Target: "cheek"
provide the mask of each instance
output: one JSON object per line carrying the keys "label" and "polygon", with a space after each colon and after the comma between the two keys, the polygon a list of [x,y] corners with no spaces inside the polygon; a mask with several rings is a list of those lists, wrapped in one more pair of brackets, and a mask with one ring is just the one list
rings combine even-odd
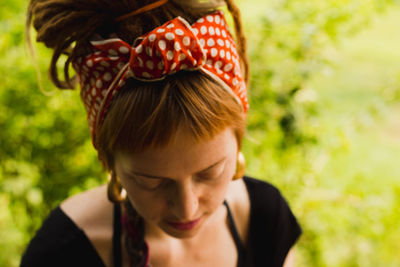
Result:
{"label": "cheek", "polygon": [[204,204],[209,206],[213,209],[217,209],[222,203],[225,199],[227,190],[230,183],[234,174],[235,170],[234,165],[235,167],[235,162],[231,161],[232,162],[228,163],[221,178],[220,182],[217,183],[204,189],[202,196],[200,200]]}
{"label": "cheek", "polygon": [[141,216],[147,220],[152,221],[157,221],[159,217],[163,214],[166,207],[166,203],[164,199],[158,194],[152,192],[148,192],[138,188],[136,186],[129,183],[125,183],[121,181],[128,194],[130,200],[132,205],[135,209]]}

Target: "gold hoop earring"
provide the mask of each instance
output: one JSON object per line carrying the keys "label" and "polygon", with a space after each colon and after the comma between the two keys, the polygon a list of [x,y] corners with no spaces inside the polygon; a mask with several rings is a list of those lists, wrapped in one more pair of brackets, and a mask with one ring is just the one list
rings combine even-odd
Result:
{"label": "gold hoop earring", "polygon": [[242,152],[239,152],[238,155],[236,165],[236,170],[234,175],[232,179],[235,180],[241,179],[244,175],[245,173],[246,165],[245,158]]}
{"label": "gold hoop earring", "polygon": [[112,171],[110,175],[108,177],[108,182],[107,195],[109,200],[114,203],[120,203],[126,201],[127,197],[127,193],[125,189],[122,186],[118,177],[116,176],[114,171]]}

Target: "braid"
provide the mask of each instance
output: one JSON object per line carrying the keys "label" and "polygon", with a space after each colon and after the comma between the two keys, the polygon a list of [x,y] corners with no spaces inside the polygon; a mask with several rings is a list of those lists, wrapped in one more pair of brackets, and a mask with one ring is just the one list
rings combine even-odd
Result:
{"label": "braid", "polygon": [[238,43],[238,52],[244,66],[244,78],[248,88],[249,84],[250,72],[249,64],[249,60],[247,54],[247,44],[246,37],[245,37],[242,25],[240,11],[239,9],[232,0],[225,0],[228,9],[232,15],[234,20],[234,25],[236,34],[236,38]]}
{"label": "braid", "polygon": [[147,245],[144,238],[145,234],[144,221],[136,211],[131,204],[129,200],[124,203],[124,207],[126,212],[127,220],[125,223],[125,228],[127,232],[125,236],[125,242],[126,248],[129,256],[130,262],[131,267],[145,267],[148,255],[148,250]]}

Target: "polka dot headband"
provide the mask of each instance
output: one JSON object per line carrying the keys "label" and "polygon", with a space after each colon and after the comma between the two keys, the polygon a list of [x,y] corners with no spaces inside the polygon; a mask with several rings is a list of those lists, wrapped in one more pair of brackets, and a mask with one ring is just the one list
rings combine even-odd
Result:
{"label": "polka dot headband", "polygon": [[90,41],[94,51],[86,56],[74,59],[73,66],[78,75],[81,88],[81,96],[86,109],[93,142],[95,145],[95,135],[100,128],[113,97],[129,78],[133,78],[144,81],[156,81],[181,70],[200,70],[213,78],[234,96],[243,107],[244,112],[247,112],[248,106],[246,86],[240,67],[239,58],[234,41],[230,33],[222,11],[218,11],[197,20],[192,26],[184,18],[178,17],[169,21],[137,39],[134,46],[132,46],[118,38],[95,41]]}

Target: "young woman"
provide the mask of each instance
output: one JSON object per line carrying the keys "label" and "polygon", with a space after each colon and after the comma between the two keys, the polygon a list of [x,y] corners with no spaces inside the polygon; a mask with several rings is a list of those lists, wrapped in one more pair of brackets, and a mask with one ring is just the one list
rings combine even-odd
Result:
{"label": "young woman", "polygon": [[[301,233],[299,225],[279,191],[270,184],[244,176],[244,159],[240,150],[245,129],[245,116],[248,108],[246,92],[249,76],[244,37],[242,33],[238,10],[231,0],[225,1],[234,18],[238,48],[228,28],[223,12],[218,10],[222,3],[213,1],[179,0],[144,1],[126,0],[31,0],[28,12],[28,28],[32,22],[38,33],[37,40],[54,50],[50,68],[51,77],[56,86],[63,89],[74,87],[75,78],[69,78],[68,68],[72,64],[81,88],[81,96],[86,109],[93,143],[105,168],[109,173],[108,184],[69,198],[52,212],[31,242],[22,259],[21,266],[257,266],[293,266],[291,249]],[[65,81],[59,80],[56,64],[61,54],[67,54],[67,60],[64,69]]]}

